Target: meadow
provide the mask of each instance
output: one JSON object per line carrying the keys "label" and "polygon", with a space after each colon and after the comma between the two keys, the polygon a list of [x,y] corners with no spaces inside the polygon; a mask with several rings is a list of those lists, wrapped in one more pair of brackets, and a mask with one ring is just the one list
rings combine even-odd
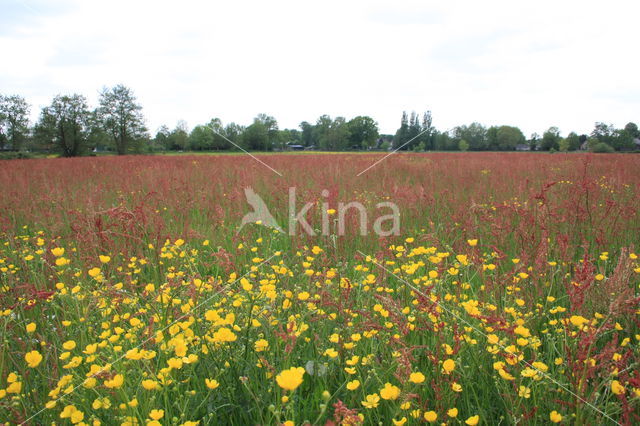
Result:
{"label": "meadow", "polygon": [[[0,161],[0,398],[0,421],[9,424],[167,425],[224,424],[344,425],[371,424],[638,424],[640,420],[640,248],[640,155],[618,154],[484,153],[395,154],[359,174],[384,157],[380,154],[275,154],[258,156],[268,167],[248,155],[138,156]],[[239,225],[249,209],[244,191],[248,186],[261,196],[280,225],[289,223],[290,188],[295,188],[297,209],[311,201],[306,218],[317,235],[283,233],[259,224]],[[400,210],[400,235],[379,236],[371,230],[381,202],[393,202]],[[338,231],[337,203],[360,202],[367,210],[367,235],[360,235],[361,218],[352,210],[345,215],[345,235]],[[329,217],[328,232],[321,232],[323,219]]]}

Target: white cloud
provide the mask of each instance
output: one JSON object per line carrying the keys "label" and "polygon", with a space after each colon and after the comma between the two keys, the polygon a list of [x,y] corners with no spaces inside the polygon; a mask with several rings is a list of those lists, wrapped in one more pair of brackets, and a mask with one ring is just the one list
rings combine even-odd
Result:
{"label": "white cloud", "polygon": [[528,134],[542,131],[553,124],[565,131],[589,132],[596,120],[623,126],[628,121],[640,121],[640,83],[635,75],[638,67],[635,18],[640,10],[634,2],[537,2],[469,1],[445,2],[260,2],[134,1],[88,2],[69,0],[56,7],[43,0],[9,0],[0,36],[3,59],[0,69],[0,92],[24,94],[34,106],[34,116],[56,93],[81,92],[95,104],[100,87],[123,83],[133,88],[142,104],[151,129],[183,119],[193,126],[216,116],[227,122],[249,123],[258,112],[274,115],[283,127],[296,127],[301,120],[314,121],[320,114],[351,116],[367,114],[379,121],[382,131],[392,133],[397,128],[402,110],[432,110],[435,124],[440,130],[477,120],[485,124],[515,124]]}

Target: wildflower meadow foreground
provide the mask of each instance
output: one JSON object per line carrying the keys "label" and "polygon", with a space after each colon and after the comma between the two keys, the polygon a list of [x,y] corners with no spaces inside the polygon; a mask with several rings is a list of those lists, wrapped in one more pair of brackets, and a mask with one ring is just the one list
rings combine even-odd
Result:
{"label": "wildflower meadow foreground", "polygon": [[[0,161],[0,322],[3,344],[0,350],[0,420],[6,424],[149,425],[262,424],[306,425],[411,424],[489,425],[502,424],[638,424],[640,420],[640,258],[640,157],[633,155],[458,154],[396,154],[358,177],[359,173],[383,156],[374,154],[261,155],[280,176],[247,156],[137,157]],[[248,186],[263,199],[278,227],[240,221],[250,209],[244,194]],[[399,207],[399,233],[390,232],[391,221],[382,224],[384,235],[374,232],[373,222],[389,213],[378,204],[388,202]],[[291,189],[295,187],[296,214],[309,202],[305,218],[313,235],[299,225],[291,233]],[[366,216],[354,209],[340,215],[339,204],[355,201],[364,206]]]}

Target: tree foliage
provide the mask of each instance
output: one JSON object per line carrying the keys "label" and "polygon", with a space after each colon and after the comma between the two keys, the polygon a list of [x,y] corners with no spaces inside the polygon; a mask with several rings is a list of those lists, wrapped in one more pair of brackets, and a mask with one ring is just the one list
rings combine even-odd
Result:
{"label": "tree foliage", "polygon": [[92,125],[92,114],[89,108],[85,97],[78,94],[71,95],[59,95],[55,97],[50,105],[42,109],[40,120],[36,127],[37,138],[46,146],[50,144],[65,157],[79,156],[86,152]]}
{"label": "tree foliage", "polygon": [[0,94],[0,149],[7,149],[20,150],[28,137],[29,129],[29,113],[30,109],[29,105],[23,97],[16,95],[4,96]]}
{"label": "tree foliage", "polygon": [[106,132],[112,137],[115,145],[116,151],[119,155],[125,154],[131,149],[139,148],[134,146],[138,142],[146,136],[146,128],[144,124],[144,118],[142,114],[142,106],[136,102],[137,100],[130,88],[123,85],[118,85],[112,88],[103,90],[100,95],[99,106],[97,112],[98,118]]}

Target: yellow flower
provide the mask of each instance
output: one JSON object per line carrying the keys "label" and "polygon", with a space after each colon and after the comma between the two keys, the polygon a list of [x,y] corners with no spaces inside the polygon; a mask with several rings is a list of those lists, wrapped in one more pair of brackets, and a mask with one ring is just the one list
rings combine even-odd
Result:
{"label": "yellow flower", "polygon": [[71,262],[67,259],[63,257],[60,257],[55,260],[55,264],[58,266],[64,266],[70,263]]}
{"label": "yellow flower", "polygon": [[332,348],[329,348],[325,350],[324,355],[329,357],[331,358],[335,358],[339,355],[337,351],[336,350]]}
{"label": "yellow flower", "polygon": [[611,383],[611,389],[614,394],[618,395],[623,394],[625,393],[625,389],[623,385],[617,380],[613,380]]}
{"label": "yellow flower", "polygon": [[402,418],[398,420],[394,419],[392,419],[394,426],[402,426],[407,422],[407,418],[406,417],[402,417]]}
{"label": "yellow flower", "polygon": [[360,384],[359,380],[355,380],[348,382],[346,385],[347,389],[352,391],[357,389],[360,385]]}
{"label": "yellow flower", "polygon": [[173,369],[181,369],[183,365],[183,362],[181,358],[171,358],[167,360],[167,362],[168,366]]}
{"label": "yellow flower", "polygon": [[73,405],[67,405],[60,414],[60,418],[69,418],[72,424],[76,424],[81,422],[84,418],[84,412],[80,411]]}
{"label": "yellow flower", "polygon": [[452,418],[453,418],[457,417],[458,413],[458,409],[454,407],[455,408],[452,408],[447,411],[447,415]]}
{"label": "yellow flower", "polygon": [[143,380],[142,383],[143,388],[147,390],[155,390],[160,388],[159,384],[157,381],[153,380]]}
{"label": "yellow flower", "polygon": [[470,426],[474,426],[478,424],[480,418],[479,415],[474,415],[476,416],[469,417],[465,422],[466,424]]}
{"label": "yellow flower", "polygon": [[267,350],[269,346],[269,342],[267,340],[263,339],[260,339],[256,341],[254,345],[255,347],[255,351],[257,352],[261,352]]}
{"label": "yellow flower", "polygon": [[63,248],[57,247],[50,250],[55,257],[60,257],[64,255],[65,251],[65,249]]}
{"label": "yellow flower", "polygon": [[416,373],[411,373],[409,379],[410,382],[418,384],[423,383],[425,380],[425,375],[420,372],[414,372]]}
{"label": "yellow flower", "polygon": [[473,247],[477,245],[478,241],[477,239],[471,239],[467,240],[467,241],[469,245],[469,246]]}
{"label": "yellow flower", "polygon": [[117,374],[111,379],[105,380],[104,385],[108,388],[118,388],[123,385],[124,379],[124,378],[122,374]]}
{"label": "yellow flower", "polygon": [[149,413],[149,417],[154,420],[158,420],[164,417],[164,410],[160,409],[154,409]]}
{"label": "yellow flower", "polygon": [[214,342],[218,343],[227,342],[232,342],[236,340],[237,336],[230,329],[225,327],[221,327],[220,329],[216,331],[213,335],[213,338]]}
{"label": "yellow flower", "polygon": [[32,322],[26,326],[26,331],[29,333],[35,332],[37,327],[37,325],[36,324]]}
{"label": "yellow flower", "polygon": [[365,401],[360,402],[365,408],[370,409],[376,408],[379,404],[380,398],[377,393],[375,393],[366,396]]}
{"label": "yellow flower", "polygon": [[334,215],[336,212],[336,210],[334,209],[328,209],[327,211],[328,215]]}
{"label": "yellow flower", "polygon": [[428,422],[435,422],[437,419],[437,413],[434,411],[428,411],[424,413],[424,419]]}
{"label": "yellow flower", "polygon": [[217,388],[218,386],[219,388],[219,383],[218,381],[214,379],[210,379],[206,378],[205,381],[207,388],[212,390]]}
{"label": "yellow flower", "polygon": [[519,397],[527,399],[530,398],[530,394],[531,394],[530,388],[526,387],[521,385],[520,387],[519,385],[519,393],[518,391]]}
{"label": "yellow flower", "polygon": [[305,371],[304,367],[291,367],[290,369],[284,370],[276,376],[276,380],[278,385],[283,389],[292,391],[302,384]]}
{"label": "yellow flower", "polygon": [[41,362],[43,358],[41,354],[38,351],[34,350],[25,354],[25,359],[27,363],[30,368],[34,368],[38,366]]}
{"label": "yellow flower", "polygon": [[99,258],[101,262],[101,263],[105,264],[110,262],[111,258],[110,256],[102,255],[100,255]]}
{"label": "yellow flower", "polygon": [[95,267],[89,270],[88,271],[89,276],[90,276],[93,278],[95,278],[99,276],[101,272],[100,268]]}
{"label": "yellow flower", "polygon": [[589,321],[585,318],[581,316],[573,315],[575,316],[571,316],[569,320],[570,320],[571,324],[577,327],[580,327]]}
{"label": "yellow flower", "polygon": [[514,329],[514,333],[523,337],[531,337],[530,330],[525,327],[521,326],[523,325],[519,325]]}
{"label": "yellow flower", "polygon": [[394,400],[398,398],[400,394],[400,389],[392,384],[387,382],[384,387],[380,391],[380,395],[383,399],[388,400]]}
{"label": "yellow flower", "polygon": [[550,412],[550,421],[554,423],[558,423],[562,421],[563,417],[561,414],[554,410]]}
{"label": "yellow flower", "polygon": [[64,342],[63,345],[62,345],[64,349],[68,351],[73,350],[76,346],[76,342],[72,340],[71,340]]}
{"label": "yellow flower", "polygon": [[443,370],[446,374],[450,374],[455,368],[455,361],[452,360],[452,359],[448,359],[443,362]]}

